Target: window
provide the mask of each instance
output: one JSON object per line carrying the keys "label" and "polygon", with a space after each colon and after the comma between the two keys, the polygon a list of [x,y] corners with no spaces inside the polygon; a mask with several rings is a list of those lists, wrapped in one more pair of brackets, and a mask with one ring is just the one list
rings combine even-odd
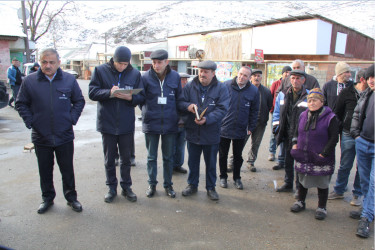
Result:
{"label": "window", "polygon": [[345,54],[346,46],[347,36],[348,35],[340,32],[337,32],[336,41],[335,49],[335,53],[344,54]]}

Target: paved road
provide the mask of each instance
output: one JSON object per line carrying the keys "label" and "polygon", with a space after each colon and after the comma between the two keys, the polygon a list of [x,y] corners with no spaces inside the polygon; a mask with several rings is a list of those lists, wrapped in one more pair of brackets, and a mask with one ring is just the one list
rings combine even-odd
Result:
{"label": "paved road", "polygon": [[[23,152],[23,146],[30,141],[30,131],[25,128],[17,113],[9,107],[0,110],[0,244],[16,249],[369,249],[374,248],[374,236],[366,240],[360,239],[355,236],[357,221],[350,219],[347,214],[355,207],[349,205],[350,193],[342,200],[328,202],[328,216],[325,221],[314,220],[314,213],[317,206],[317,190],[310,190],[307,199],[307,210],[299,214],[294,214],[288,211],[294,200],[291,194],[275,193],[273,179],[281,186],[283,179],[283,171],[272,171],[274,163],[267,161],[270,129],[267,128],[256,165],[258,172],[252,173],[244,166],[241,173],[245,190],[236,190],[230,180],[228,189],[217,188],[220,198],[219,203],[208,200],[204,189],[205,179],[204,170],[201,171],[201,183],[198,194],[189,198],[182,197],[181,192],[186,185],[187,175],[174,175],[173,180],[175,189],[178,193],[176,199],[169,199],[162,188],[162,169],[159,167],[159,183],[156,196],[150,199],[144,195],[147,188],[146,153],[140,121],[136,122],[136,156],[137,166],[132,169],[133,189],[138,196],[137,203],[130,203],[123,196],[118,196],[112,205],[104,203],[103,198],[106,191],[101,140],[100,134],[95,131],[96,104],[87,99],[87,81],[79,80],[87,101],[85,109],[75,129],[75,168],[78,197],[84,208],[83,213],[76,213],[67,206],[62,194],[61,175],[56,168],[54,178],[57,195],[54,206],[45,215],[38,215],[36,211],[41,201],[36,157],[33,152]],[[245,157],[249,148],[247,144],[243,156]],[[332,179],[331,187],[336,178],[336,172]]]}

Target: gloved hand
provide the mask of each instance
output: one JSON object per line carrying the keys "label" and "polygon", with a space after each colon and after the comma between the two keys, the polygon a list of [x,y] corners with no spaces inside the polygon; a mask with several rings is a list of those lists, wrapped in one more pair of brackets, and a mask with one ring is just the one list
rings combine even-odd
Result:
{"label": "gloved hand", "polygon": [[279,125],[274,125],[272,131],[272,132],[275,136],[279,131]]}

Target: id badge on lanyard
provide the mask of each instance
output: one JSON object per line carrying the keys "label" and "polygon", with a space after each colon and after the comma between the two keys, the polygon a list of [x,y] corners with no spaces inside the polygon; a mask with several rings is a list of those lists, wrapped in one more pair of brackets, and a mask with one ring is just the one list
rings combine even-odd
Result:
{"label": "id badge on lanyard", "polygon": [[167,98],[163,96],[163,91],[164,79],[163,81],[159,81],[160,83],[161,92],[161,96],[159,97],[158,98],[158,104],[161,105],[166,105],[167,103]]}

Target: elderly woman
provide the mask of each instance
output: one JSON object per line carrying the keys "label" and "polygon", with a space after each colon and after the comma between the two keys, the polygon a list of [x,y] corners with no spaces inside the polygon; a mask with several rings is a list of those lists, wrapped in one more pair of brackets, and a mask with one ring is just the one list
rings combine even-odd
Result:
{"label": "elderly woman", "polygon": [[327,212],[326,207],[328,196],[328,189],[331,177],[334,171],[335,161],[335,147],[338,141],[338,131],[339,125],[335,115],[329,107],[323,106],[324,98],[322,91],[318,88],[314,88],[309,92],[308,99],[308,109],[302,113],[299,119],[299,125],[295,132],[291,154],[296,161],[295,166],[300,184],[298,190],[298,199],[291,208],[291,211],[296,213],[305,210],[305,199],[309,188],[317,187],[319,200],[315,215],[316,219],[321,220],[325,219]]}

